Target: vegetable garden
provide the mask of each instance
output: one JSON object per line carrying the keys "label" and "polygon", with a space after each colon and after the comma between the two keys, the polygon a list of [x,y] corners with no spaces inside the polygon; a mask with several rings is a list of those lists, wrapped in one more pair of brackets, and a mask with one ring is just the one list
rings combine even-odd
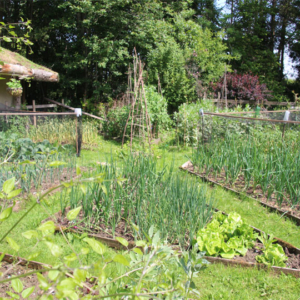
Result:
{"label": "vegetable garden", "polygon": [[[209,262],[220,262],[231,267],[233,273],[247,272],[242,269],[235,269],[230,265],[260,268],[269,268],[275,272],[289,274],[300,278],[300,250],[282,239],[274,237],[277,231],[261,231],[249,225],[255,225],[255,218],[246,220],[246,216],[234,211],[215,212],[216,208],[221,209],[218,195],[199,180],[177,170],[178,159],[166,150],[166,144],[154,147],[148,152],[120,150],[119,146],[102,140],[110,146],[93,161],[90,156],[93,151],[85,152],[87,163],[77,157],[74,145],[54,143],[38,138],[33,140],[8,132],[0,134],[1,160],[0,178],[1,198],[0,225],[3,229],[0,241],[4,251],[21,261],[20,256],[29,261],[29,265],[38,265],[33,259],[43,263],[35,270],[26,270],[23,265],[16,266],[5,256],[0,257],[5,261],[0,269],[0,282],[5,283],[5,288],[0,289],[0,296],[22,297],[53,296],[59,299],[98,299],[110,295],[111,299],[123,299],[125,295],[144,299],[154,296],[158,299],[186,299],[192,297],[200,297],[196,276],[207,276],[204,266],[211,270]],[[205,114],[195,122],[194,141],[198,146],[184,153],[191,157],[192,165],[189,169],[202,176],[250,196],[288,210],[297,215],[300,194],[297,167],[299,163],[299,131],[296,112],[291,112],[292,123],[270,122],[261,121],[250,113],[245,114],[247,119],[237,118],[232,115]],[[17,209],[21,213],[13,214],[12,209],[26,194],[30,196],[27,204]],[[34,273],[33,282],[40,287],[35,290],[30,283],[28,272]],[[275,120],[283,118],[284,112],[272,114]],[[24,221],[28,225],[20,232],[18,228]],[[237,208],[240,203],[231,197]],[[284,227],[285,221],[280,219],[279,223]],[[137,149],[139,145],[133,145],[132,150]],[[13,281],[5,275],[13,276]],[[50,125],[44,121],[45,128]],[[14,272],[21,274],[14,277]],[[289,233],[283,239],[288,239]]]}

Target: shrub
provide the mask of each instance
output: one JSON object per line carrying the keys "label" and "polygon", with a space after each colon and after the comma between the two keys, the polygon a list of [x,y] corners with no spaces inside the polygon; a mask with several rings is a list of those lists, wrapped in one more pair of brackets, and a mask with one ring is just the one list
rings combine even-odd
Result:
{"label": "shrub", "polygon": [[[244,100],[249,100],[257,102],[260,102],[267,99],[272,97],[271,92],[267,88],[266,84],[261,84],[258,76],[249,73],[243,74],[237,74],[237,72],[233,72],[235,73],[230,73],[226,74],[227,97],[231,99]],[[212,88],[215,93],[221,92],[224,88],[224,76],[216,83],[212,84]]]}
{"label": "shrub", "polygon": [[[113,109],[110,110],[107,115],[107,122],[104,122],[103,127],[105,137],[109,139],[120,139],[122,138],[127,119],[130,111],[130,106],[125,106],[120,108],[120,107]],[[130,126],[128,126],[126,130],[126,135],[129,136],[130,134]],[[131,123],[131,119],[130,117],[129,124]]]}
{"label": "shrub", "polygon": [[212,112],[216,109],[212,102],[203,100],[204,101],[188,104],[183,104],[179,107],[179,111],[174,114],[174,119],[176,123],[177,131],[177,138],[179,142],[183,142],[187,145],[196,145],[199,137],[198,138],[197,129],[200,118],[199,115],[199,110],[201,109]]}
{"label": "shrub", "polygon": [[158,132],[162,130],[168,130],[172,124],[172,122],[168,114],[167,109],[167,100],[162,95],[157,92],[155,87],[153,86],[147,86],[146,89],[147,106],[153,130],[154,131]]}

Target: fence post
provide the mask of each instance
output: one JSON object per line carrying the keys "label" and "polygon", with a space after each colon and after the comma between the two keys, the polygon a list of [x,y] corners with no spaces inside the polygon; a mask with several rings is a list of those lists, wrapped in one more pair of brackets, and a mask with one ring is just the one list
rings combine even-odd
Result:
{"label": "fence post", "polygon": [[[36,100],[32,100],[32,106],[33,112],[36,112],[35,101]],[[36,116],[34,116],[33,119],[34,126],[36,127],[37,123],[36,125]]]}
{"label": "fence post", "polygon": [[[8,102],[5,102],[5,110],[8,111]],[[8,123],[8,118],[6,115],[5,118],[6,123]]]}
{"label": "fence post", "polygon": [[76,153],[77,157],[80,157],[81,148],[82,140],[82,109],[80,108],[75,108],[76,118]]}

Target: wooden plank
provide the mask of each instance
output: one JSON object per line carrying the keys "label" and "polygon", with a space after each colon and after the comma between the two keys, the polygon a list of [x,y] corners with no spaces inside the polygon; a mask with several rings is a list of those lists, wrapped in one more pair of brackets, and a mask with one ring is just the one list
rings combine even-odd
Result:
{"label": "wooden plank", "polygon": [[[229,115],[236,114],[236,115],[243,114],[255,114],[255,112],[253,111],[243,111],[245,112],[241,111],[243,112],[235,112],[221,113],[225,115]],[[260,111],[260,114],[273,113],[285,112],[288,110],[281,110],[271,111],[267,110],[269,111]],[[290,112],[300,112],[300,110],[298,109],[293,109],[291,110],[289,109]]]}
{"label": "wooden plank", "polygon": [[9,112],[10,113],[0,113],[0,116],[56,116],[71,115],[75,115],[76,117],[76,113],[72,112],[65,112],[61,113],[57,112],[24,112],[17,112],[13,113]]}
{"label": "wooden plank", "polygon": [[275,266],[269,267],[263,264],[247,262],[244,262],[237,259],[236,260],[232,259],[227,259],[218,257],[214,257],[204,256],[205,259],[212,263],[220,263],[227,266],[239,266],[249,268],[256,268],[261,269],[270,270],[276,273],[277,274],[282,274],[280,273],[289,274],[295,276],[296,278],[300,278],[300,271],[299,269],[295,269],[278,267]]}
{"label": "wooden plank", "polygon": [[278,120],[270,119],[252,118],[248,117],[234,116],[225,114],[217,113],[204,113],[204,115],[208,115],[220,117],[229,118],[237,119],[242,120],[260,121],[267,122],[279,123],[288,124],[300,124],[300,122],[298,121],[288,121]]}
{"label": "wooden plank", "polygon": [[[32,103],[33,112],[36,112],[35,100],[33,100]],[[33,117],[34,126],[36,127],[36,116]]]}
{"label": "wooden plank", "polygon": [[[73,111],[75,110],[75,108],[68,106],[54,100],[47,98],[43,98],[46,100],[50,102],[58,105]],[[87,113],[83,111],[82,110],[82,114],[89,116],[93,118],[98,119],[104,121],[108,121],[100,117]]]}
{"label": "wooden plank", "polygon": [[[263,101],[262,105],[263,104],[265,106],[280,106],[295,105],[298,103],[294,102],[285,102],[267,101]],[[228,100],[227,99],[227,103],[234,104],[256,104],[256,101],[244,100]],[[223,103],[225,104],[226,102],[224,99],[207,99],[210,101],[216,103],[216,102]]]}
{"label": "wooden plank", "polygon": [[[44,108],[54,108],[58,106],[55,104],[43,104],[41,105],[35,105],[36,110],[37,109]],[[28,109],[33,109],[33,105],[29,105],[25,107]]]}
{"label": "wooden plank", "polygon": [[[52,268],[51,266],[46,264],[34,261],[29,261],[23,258],[17,256],[13,256],[5,253],[3,258],[3,262],[4,261],[11,264],[15,262],[18,262],[19,265],[27,267],[31,269],[39,270],[44,269],[48,269]],[[3,255],[3,253],[0,252],[0,256]]]}

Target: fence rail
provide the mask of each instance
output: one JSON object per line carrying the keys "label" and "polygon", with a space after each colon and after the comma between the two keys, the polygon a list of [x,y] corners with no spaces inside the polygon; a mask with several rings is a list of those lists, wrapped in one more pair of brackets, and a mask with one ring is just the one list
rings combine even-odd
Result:
{"label": "fence rail", "polygon": [[[255,101],[245,100],[233,100],[215,99],[206,99],[208,100],[215,103],[219,103],[226,104],[226,103],[231,104],[237,104],[235,105],[242,104],[253,104],[257,103]],[[297,102],[285,102],[267,101],[266,100],[261,103],[265,106],[285,106],[289,105],[296,106]]]}
{"label": "fence rail", "polygon": [[[71,110],[75,110],[75,108],[71,107],[56,101],[48,98],[43,98],[46,100],[54,104],[56,104],[63,107],[68,109]],[[107,121],[106,120],[100,117],[87,113],[83,111],[82,110],[82,114],[89,116],[93,118],[98,119],[103,121]]]}

